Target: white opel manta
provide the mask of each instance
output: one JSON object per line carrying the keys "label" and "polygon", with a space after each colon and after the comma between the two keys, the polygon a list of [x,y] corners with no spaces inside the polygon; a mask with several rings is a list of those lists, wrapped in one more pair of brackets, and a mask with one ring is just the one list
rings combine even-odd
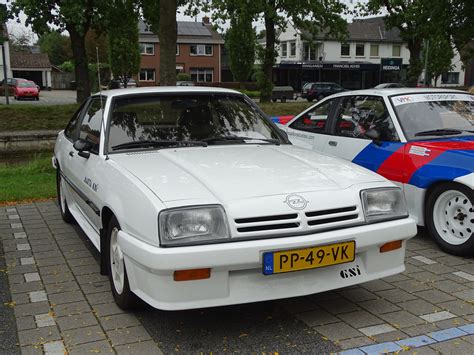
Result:
{"label": "white opel manta", "polygon": [[64,131],[59,133],[54,151],[53,164],[57,170],[58,201],[63,219],[68,222],[76,220],[101,254],[101,272],[109,275],[115,302],[124,309],[132,307],[140,298],[154,307],[165,310],[178,310],[253,302],[311,294],[361,283],[403,272],[406,241],[416,234],[416,224],[409,216],[401,190],[385,178],[349,162],[292,146],[283,132],[261,112],[257,106],[245,96],[232,90],[191,87],[158,87],[107,91],[91,96],[74,115]]}

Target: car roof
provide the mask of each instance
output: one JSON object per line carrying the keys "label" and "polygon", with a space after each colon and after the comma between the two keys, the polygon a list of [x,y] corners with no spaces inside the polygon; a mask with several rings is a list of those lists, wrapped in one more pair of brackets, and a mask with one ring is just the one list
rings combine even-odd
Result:
{"label": "car roof", "polygon": [[[173,93],[198,93],[221,94],[234,94],[243,95],[239,92],[234,90],[221,88],[211,87],[187,86],[155,86],[151,87],[145,87],[117,89],[105,90],[100,93],[107,96],[114,97],[128,95],[150,94]],[[99,92],[93,95],[95,96],[100,94]]]}
{"label": "car roof", "polygon": [[434,93],[440,93],[438,92],[447,93],[461,93],[468,94],[468,92],[460,90],[440,88],[415,88],[406,87],[402,88],[385,88],[375,89],[377,88],[360,90],[347,91],[335,94],[327,97],[336,97],[352,95],[370,95],[387,96],[400,95],[411,94]]}

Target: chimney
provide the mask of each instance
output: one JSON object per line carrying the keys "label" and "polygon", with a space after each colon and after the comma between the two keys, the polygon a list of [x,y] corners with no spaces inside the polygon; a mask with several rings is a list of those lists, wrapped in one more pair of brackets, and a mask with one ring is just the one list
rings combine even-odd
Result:
{"label": "chimney", "polygon": [[205,25],[210,25],[210,18],[208,16],[204,16],[202,19],[202,23]]}

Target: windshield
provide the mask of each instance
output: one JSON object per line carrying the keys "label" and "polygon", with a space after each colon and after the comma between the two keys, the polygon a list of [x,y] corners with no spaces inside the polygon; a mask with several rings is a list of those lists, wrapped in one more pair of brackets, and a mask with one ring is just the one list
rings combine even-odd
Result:
{"label": "windshield", "polygon": [[438,93],[434,94],[426,93],[421,94],[403,95],[392,97],[392,102],[400,123],[408,140],[419,139],[427,139],[423,137],[455,136],[470,135],[474,135],[474,96],[469,94],[455,93]]}
{"label": "windshield", "polygon": [[36,85],[32,82],[20,82],[22,81],[18,82],[18,86],[20,87],[31,88],[36,88]]}
{"label": "windshield", "polygon": [[187,147],[195,145],[240,144],[280,144],[281,138],[277,131],[260,113],[257,109],[238,96],[181,94],[173,95],[140,96],[136,95],[115,99],[112,108],[107,148],[109,152],[127,149],[138,149],[162,147]]}

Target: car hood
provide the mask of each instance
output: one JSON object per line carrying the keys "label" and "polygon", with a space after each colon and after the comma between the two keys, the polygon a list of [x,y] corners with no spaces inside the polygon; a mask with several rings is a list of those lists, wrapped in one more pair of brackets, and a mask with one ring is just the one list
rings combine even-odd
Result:
{"label": "car hood", "polygon": [[255,145],[236,145],[163,149],[154,151],[114,154],[109,157],[138,178],[164,202],[183,200],[216,200],[222,203],[242,199],[257,197],[326,190],[341,190],[359,183],[387,181],[384,178],[352,163],[289,145]]}

